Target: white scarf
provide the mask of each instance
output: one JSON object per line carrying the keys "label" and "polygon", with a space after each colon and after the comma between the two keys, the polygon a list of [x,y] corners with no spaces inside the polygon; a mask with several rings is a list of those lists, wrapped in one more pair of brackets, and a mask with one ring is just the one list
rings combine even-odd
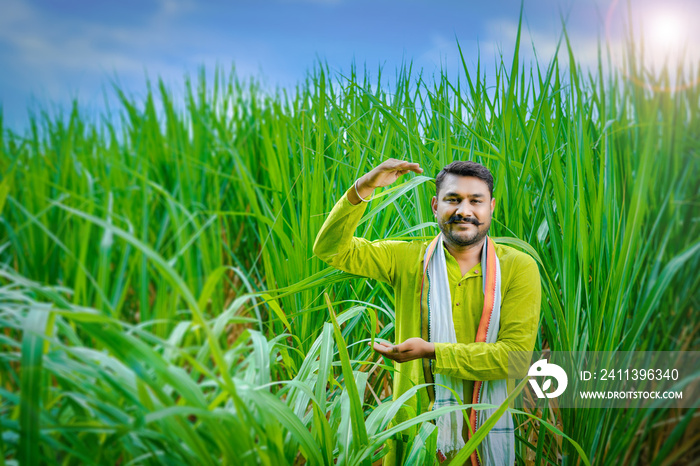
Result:
{"label": "white scarf", "polygon": [[[457,343],[452,316],[452,303],[442,237],[441,233],[431,244],[426,251],[424,259],[426,278],[424,282],[428,287],[429,338],[431,342]],[[483,311],[477,339],[484,341],[484,331],[486,343],[496,343],[499,328],[501,295],[501,283],[500,264],[495,252],[495,245],[491,239],[487,237],[482,250],[482,271],[484,296],[486,304]],[[480,445],[482,465],[511,465],[515,463],[514,440],[514,427],[511,414],[507,414],[501,417]],[[437,448],[438,456],[442,457],[460,450],[464,445],[462,434],[464,416],[458,411],[440,416],[437,420],[438,434]],[[435,374],[435,401],[432,409],[459,404],[450,388],[459,394],[463,394],[463,379]],[[507,398],[507,380],[493,380],[491,381],[475,382],[475,394],[472,403],[486,403],[498,406]],[[472,415],[472,427],[474,432],[496,409],[486,409]],[[487,290],[487,278],[490,273],[492,290]],[[472,457],[472,464],[478,464],[475,453]],[[493,306],[486,302],[491,295],[493,299]],[[491,262],[487,260],[491,253]]]}

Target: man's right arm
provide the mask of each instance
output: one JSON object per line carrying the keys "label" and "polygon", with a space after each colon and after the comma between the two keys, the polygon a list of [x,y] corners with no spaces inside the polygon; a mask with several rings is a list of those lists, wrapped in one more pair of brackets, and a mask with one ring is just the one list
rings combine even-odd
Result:
{"label": "man's right arm", "polygon": [[[348,199],[347,191],[334,207],[324,223],[317,236],[313,249],[314,254],[328,264],[336,268],[352,274],[372,278],[389,283],[393,283],[394,267],[394,258],[387,241],[371,242],[363,238],[354,237],[354,233],[366,209],[366,203],[352,205]],[[354,192],[354,186],[349,189]]]}
{"label": "man's right arm", "polygon": [[363,238],[354,237],[354,233],[366,209],[367,202],[361,202],[360,196],[367,199],[376,188],[390,185],[400,176],[411,171],[421,173],[422,169],[416,164],[393,159],[389,159],[359,179],[355,186],[351,186],[336,204],[327,218],[317,236],[313,249],[314,254],[329,265],[352,274],[372,278],[392,284],[395,270],[395,257],[391,248],[398,242],[388,241],[371,242]]}

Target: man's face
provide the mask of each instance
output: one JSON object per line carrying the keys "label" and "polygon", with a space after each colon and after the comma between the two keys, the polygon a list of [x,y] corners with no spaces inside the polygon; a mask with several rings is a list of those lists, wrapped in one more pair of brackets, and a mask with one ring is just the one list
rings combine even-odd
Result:
{"label": "man's face", "polygon": [[491,218],[495,205],[495,199],[491,198],[487,184],[478,178],[447,174],[443,180],[438,195],[432,198],[431,205],[438,222],[439,227],[443,234],[448,245],[464,247],[479,243],[487,234],[491,223]]}

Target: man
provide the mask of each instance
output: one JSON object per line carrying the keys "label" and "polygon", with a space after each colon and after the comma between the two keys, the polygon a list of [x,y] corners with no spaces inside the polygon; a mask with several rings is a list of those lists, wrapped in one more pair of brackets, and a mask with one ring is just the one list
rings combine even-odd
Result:
{"label": "man", "polygon": [[[532,351],[536,338],[541,295],[539,273],[535,260],[512,248],[494,243],[487,236],[495,203],[493,195],[493,178],[489,170],[477,163],[457,161],[446,166],[436,177],[436,196],[432,198],[431,205],[441,233],[432,241],[370,241],[352,236],[375,189],[388,186],[409,172],[423,173],[418,164],[390,158],[358,179],[335,205],[318,234],[314,247],[314,254],[335,268],[354,274],[383,281],[395,288],[395,334],[397,345],[375,344],[374,350],[397,362],[393,386],[394,400],[416,384],[436,382],[435,386],[421,391],[407,403],[414,413],[459,403],[446,387],[458,391],[464,403],[502,401],[513,387],[513,379],[508,379],[508,351]],[[437,454],[440,461],[454,456],[470,435],[468,425],[474,430],[485,417],[470,409],[470,419],[465,423],[461,412],[440,416],[436,422],[438,429]],[[506,413],[479,448],[483,464],[513,464],[515,459],[512,417]],[[394,464],[403,442],[398,438],[396,443],[391,442],[384,464]],[[400,412],[394,423],[407,419],[407,412]],[[477,455],[472,455],[472,464],[478,464]]]}

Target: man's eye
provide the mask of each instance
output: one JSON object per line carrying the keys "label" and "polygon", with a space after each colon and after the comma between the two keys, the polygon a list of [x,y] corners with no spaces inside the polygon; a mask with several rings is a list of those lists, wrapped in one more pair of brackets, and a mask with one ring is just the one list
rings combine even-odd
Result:
{"label": "man's eye", "polygon": [[481,203],[483,201],[477,200],[473,200],[472,203],[477,204]]}

